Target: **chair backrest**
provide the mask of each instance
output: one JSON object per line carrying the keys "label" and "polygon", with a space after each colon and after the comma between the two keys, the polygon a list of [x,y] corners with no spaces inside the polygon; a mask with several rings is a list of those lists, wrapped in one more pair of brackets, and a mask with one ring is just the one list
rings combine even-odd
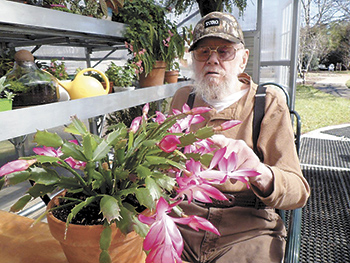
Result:
{"label": "chair backrest", "polygon": [[[289,217],[287,221],[286,216],[286,212],[283,210],[278,210],[278,212],[285,223],[288,230],[286,247],[285,254],[285,263],[298,263],[300,255],[301,232],[302,214],[302,207],[294,210],[289,211]],[[261,94],[265,92],[265,88],[268,86],[273,86],[279,88],[285,94],[286,98],[286,102],[290,111],[291,116],[292,124],[294,128],[295,142],[296,149],[299,156],[300,143],[301,131],[301,120],[300,116],[296,111],[291,109],[290,98],[286,88],[279,84],[271,82],[267,82],[259,85],[256,97],[256,111],[261,111],[261,102],[262,98],[264,98]],[[261,123],[262,119],[254,120],[255,124],[252,124],[254,128]],[[259,113],[259,115],[253,115],[258,117],[256,118],[263,118],[263,114]],[[255,131],[255,136],[259,136],[259,131]],[[257,137],[254,137],[252,142],[257,141]],[[265,109],[263,107],[262,111]],[[260,129],[260,126],[257,128]]]}

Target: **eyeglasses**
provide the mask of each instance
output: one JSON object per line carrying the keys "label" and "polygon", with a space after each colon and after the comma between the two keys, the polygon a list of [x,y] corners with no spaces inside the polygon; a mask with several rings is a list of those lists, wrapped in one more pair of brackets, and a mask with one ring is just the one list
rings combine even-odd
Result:
{"label": "eyeglasses", "polygon": [[200,62],[204,62],[208,60],[213,52],[215,52],[218,54],[218,58],[222,61],[229,61],[234,59],[237,51],[238,50],[243,49],[241,48],[236,48],[231,45],[222,45],[215,48],[214,48],[207,46],[205,46],[199,47],[192,51],[195,59]]}

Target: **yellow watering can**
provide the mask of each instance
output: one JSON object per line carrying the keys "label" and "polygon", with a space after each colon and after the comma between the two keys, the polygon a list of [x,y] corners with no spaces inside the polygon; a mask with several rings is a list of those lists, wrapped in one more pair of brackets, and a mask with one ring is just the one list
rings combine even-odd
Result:
{"label": "yellow watering can", "polygon": [[[74,80],[69,82],[65,82],[57,81],[69,94],[71,100],[76,99],[96,96],[105,95],[109,93],[110,84],[108,79],[105,74],[101,71],[97,69],[91,68],[87,68],[82,70],[75,76]],[[89,76],[85,76],[82,74],[89,71],[94,71],[100,74],[106,83],[106,88],[104,88],[100,81],[93,77]]]}

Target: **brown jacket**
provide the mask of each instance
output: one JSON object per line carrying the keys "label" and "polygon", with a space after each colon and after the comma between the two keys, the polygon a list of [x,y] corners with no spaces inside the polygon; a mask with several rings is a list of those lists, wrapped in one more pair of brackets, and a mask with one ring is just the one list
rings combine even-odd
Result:
{"label": "brown jacket", "polygon": [[[302,174],[294,142],[294,136],[288,107],[283,93],[277,89],[269,87],[267,88],[265,104],[265,115],[261,125],[261,129],[258,141],[258,147],[262,152],[264,156],[264,163],[269,166],[273,173],[274,177],[274,189],[271,195],[264,198],[255,193],[266,205],[279,209],[294,209],[305,205],[310,193],[310,189],[308,184]],[[257,85],[253,83],[248,75],[242,74],[239,79],[249,88],[249,92],[237,102],[218,113],[215,109],[202,115],[206,120],[202,123],[192,126],[194,130],[206,125],[212,125],[216,126],[227,120],[239,120],[243,123],[222,133],[227,137],[242,140],[246,142],[249,147],[253,148],[252,131],[254,97],[256,91]],[[175,108],[181,110],[184,103],[186,103],[190,92],[192,91],[192,86],[186,86],[178,90],[174,96],[171,105],[171,109]],[[244,183],[238,182],[234,184],[227,184],[223,187],[219,187],[222,191],[231,192],[253,191],[253,189],[248,190]],[[193,107],[208,106],[199,96],[196,96]]]}

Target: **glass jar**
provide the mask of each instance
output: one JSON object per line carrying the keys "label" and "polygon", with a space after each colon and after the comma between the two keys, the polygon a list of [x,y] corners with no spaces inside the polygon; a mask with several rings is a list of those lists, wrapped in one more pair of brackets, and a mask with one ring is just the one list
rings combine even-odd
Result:
{"label": "glass jar", "polygon": [[48,73],[39,69],[34,62],[34,57],[28,50],[20,50],[15,55],[15,64],[13,70],[6,74],[6,83],[11,84],[7,89],[15,94],[13,102],[13,108],[18,107],[36,105],[57,102],[59,98],[58,83],[54,77]]}

